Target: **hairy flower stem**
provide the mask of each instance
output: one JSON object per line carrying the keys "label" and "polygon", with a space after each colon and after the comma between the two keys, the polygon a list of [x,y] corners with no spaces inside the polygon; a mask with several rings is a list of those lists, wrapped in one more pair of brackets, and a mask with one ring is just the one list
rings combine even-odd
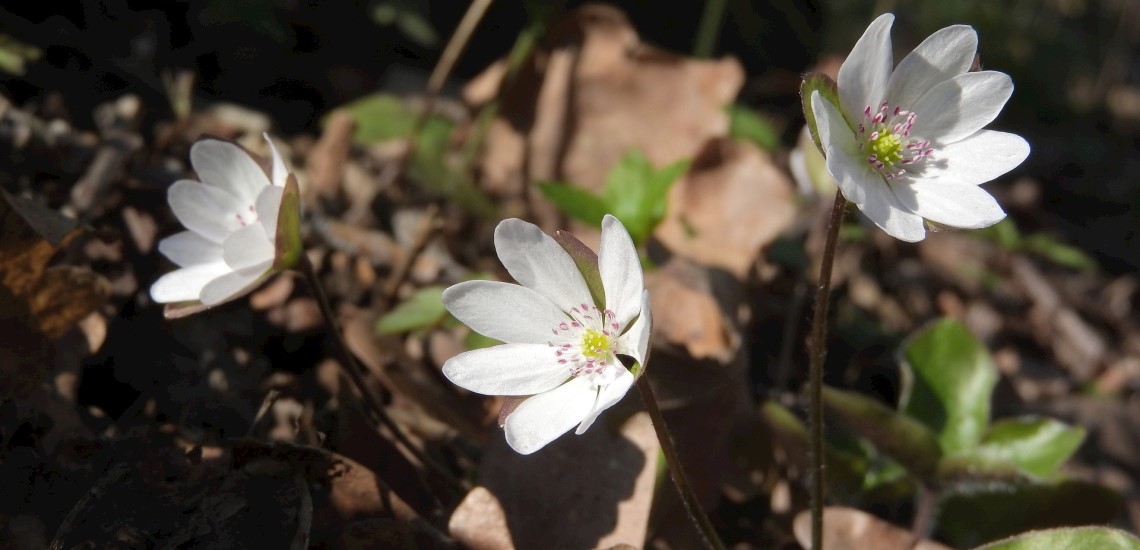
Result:
{"label": "hairy flower stem", "polygon": [[[315,268],[306,254],[302,254],[297,269],[303,273],[307,283],[314,295],[332,338],[336,355],[342,370],[360,393],[369,413],[369,418],[376,427],[382,425],[388,429],[400,445],[419,463],[435,472],[436,476],[454,491],[463,491],[455,480],[420,451],[409,439],[387,413],[383,405],[383,400],[367,383],[364,377],[364,371],[347,346],[330,304],[317,275]],[[426,483],[429,494],[434,494]]]}
{"label": "hairy flower stem", "polygon": [[674,484],[681,497],[686,511],[700,531],[707,547],[717,550],[724,550],[724,546],[703,509],[686,476],[679,456],[646,376],[640,376],[636,382],[658,439]]}
{"label": "hairy flower stem", "polygon": [[832,268],[837,245],[839,231],[847,202],[841,192],[837,190],[826,230],[826,239],[822,255],[808,350],[810,363],[809,379],[810,419],[810,469],[811,491],[810,497],[811,517],[811,550],[822,550],[823,514],[825,492],[822,389],[823,369],[827,351],[828,318]]}

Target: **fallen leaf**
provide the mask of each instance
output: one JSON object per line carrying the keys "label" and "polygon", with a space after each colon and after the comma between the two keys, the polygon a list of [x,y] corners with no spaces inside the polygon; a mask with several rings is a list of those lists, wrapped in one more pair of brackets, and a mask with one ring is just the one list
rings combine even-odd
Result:
{"label": "fallen leaf", "polygon": [[505,73],[501,63],[492,65],[485,74],[473,80],[464,93],[466,102],[477,107],[497,95],[503,96],[500,116],[490,126],[480,164],[485,188],[496,194],[519,196],[526,181],[553,180],[569,181],[592,190],[599,189],[611,168],[631,149],[641,150],[654,166],[664,166],[694,156],[709,138],[728,135],[729,120],[724,108],[734,98],[743,81],[743,72],[736,59],[702,60],[683,57],[642,43],[623,12],[613,7],[593,4],[580,7],[555,24],[507,90],[498,90]]}
{"label": "fallen leaf", "polygon": [[[878,550],[951,550],[950,547],[928,540],[918,540],[907,530],[892,525],[872,515],[853,508],[839,507],[828,507],[824,509],[823,540],[823,550],[864,550],[870,548]],[[795,518],[793,528],[797,541],[805,548],[810,548],[811,536],[811,524],[810,511],[803,511]]]}
{"label": "fallen leaf", "polygon": [[660,269],[647,273],[645,277],[646,286],[650,294],[655,338],[684,348],[693,358],[726,361],[735,354],[735,346],[728,321],[711,292],[712,285],[708,273],[695,265],[674,259]]}
{"label": "fallen leaf", "polygon": [[471,490],[459,505],[448,521],[449,534],[462,544],[474,550],[509,550],[515,548],[502,505],[492,492],[480,486]]}
{"label": "fallen leaf", "polygon": [[670,251],[706,265],[722,268],[743,279],[760,254],[761,248],[775,240],[792,222],[797,210],[794,201],[794,187],[782,170],[776,167],[769,155],[750,143],[723,138],[709,141],[694,160],[688,174],[670,190],[669,209],[665,219],[654,233]]}

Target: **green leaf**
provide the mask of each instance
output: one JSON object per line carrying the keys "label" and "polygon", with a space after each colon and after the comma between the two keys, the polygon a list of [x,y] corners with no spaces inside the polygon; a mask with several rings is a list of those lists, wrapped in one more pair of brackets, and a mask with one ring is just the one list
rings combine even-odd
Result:
{"label": "green leaf", "polygon": [[816,119],[811,104],[811,97],[813,92],[818,91],[823,99],[830,102],[837,107],[839,111],[843,112],[836,84],[831,78],[821,73],[810,73],[805,76],[800,88],[800,95],[806,123],[813,141],[820,151],[824,152],[818,135]]}
{"label": "green leaf", "polygon": [[[363,97],[337,108],[353,117],[356,123],[355,142],[359,144],[366,144],[398,138],[405,138],[411,135],[418,113],[407,105],[402,99],[393,95],[379,93]],[[428,124],[444,125],[450,133],[451,122],[442,117],[431,114],[428,120]],[[428,134],[428,127],[423,133]],[[422,147],[423,143],[416,144]]]}
{"label": "green leaf", "polygon": [[464,344],[467,350],[481,349],[501,344],[503,343],[501,341],[491,338],[473,331],[469,331],[467,335],[464,339]]}
{"label": "green leaf", "polygon": [[1052,476],[1056,471],[1079,447],[1085,437],[1085,430],[1079,427],[1073,427],[1057,420],[1046,418],[1026,418],[1003,419],[994,423],[980,445],[945,459],[945,466],[957,470],[977,470],[984,471],[995,468],[999,470],[1013,466],[1029,474],[1043,478]]}
{"label": "green leaf", "polygon": [[1052,236],[1042,233],[1037,233],[1024,240],[1025,249],[1042,257],[1058,265],[1075,269],[1086,272],[1094,272],[1098,270],[1098,264],[1094,259],[1079,249],[1061,242]]}
{"label": "green leaf", "polygon": [[1070,550],[1140,550],[1140,540],[1127,532],[1106,527],[1091,526],[1085,527],[1060,528],[1029,532],[979,547],[975,550],[1055,550],[1059,549]]}
{"label": "green leaf", "polygon": [[[866,456],[840,449],[829,443],[825,443],[825,465],[827,472],[828,492],[841,497],[854,497],[862,491],[870,465]],[[807,428],[792,412],[775,402],[769,401],[761,406],[761,416],[773,435],[782,447],[792,461],[797,461],[806,467],[809,444],[809,434]]]}
{"label": "green leaf", "polygon": [[609,211],[607,203],[600,197],[590,192],[567,183],[559,182],[544,181],[538,183],[539,188],[545,197],[561,210],[569,216],[592,226],[600,226],[603,218]]}
{"label": "green leaf", "polygon": [[1051,483],[1023,482],[1001,482],[959,483],[948,488],[940,502],[936,533],[940,537],[956,548],[971,547],[1034,529],[1044,529],[1063,526],[1104,524],[1113,520],[1119,512],[1123,500],[1118,494],[1097,484],[1074,479]]}
{"label": "green leaf", "polygon": [[630,150],[608,174],[602,197],[612,214],[619,219],[630,233],[635,243],[642,244],[666,213],[668,191],[677,178],[688,169],[689,161],[682,161],[668,166],[659,171],[655,171],[643,154],[636,150]]}
{"label": "green leaf", "polygon": [[922,422],[937,434],[943,453],[950,454],[969,448],[980,442],[989,425],[991,393],[998,379],[998,373],[988,352],[962,324],[953,320],[945,319],[933,323],[914,335],[903,345],[901,362],[902,384],[899,409],[906,414]]}
{"label": "green leaf", "polygon": [[825,387],[823,391],[823,402],[828,411],[858,434],[871,442],[883,453],[891,457],[920,479],[929,479],[934,472],[941,456],[941,450],[935,434],[923,424],[888,407],[877,401],[856,393]]}
{"label": "green leaf", "polygon": [[780,139],[779,135],[770,123],[754,111],[738,104],[731,104],[726,109],[729,116],[730,124],[729,135],[734,138],[749,141],[763,149],[771,151],[777,149],[780,145]]}
{"label": "green leaf", "polygon": [[406,300],[384,315],[377,321],[376,330],[381,334],[398,334],[431,327],[439,323],[447,315],[447,311],[442,302],[441,297],[444,287],[440,286],[424,287],[415,292]]}

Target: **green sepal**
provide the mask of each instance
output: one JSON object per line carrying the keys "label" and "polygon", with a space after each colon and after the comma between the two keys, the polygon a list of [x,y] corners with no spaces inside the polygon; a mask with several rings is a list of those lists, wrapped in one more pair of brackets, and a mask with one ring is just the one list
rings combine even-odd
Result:
{"label": "green sepal", "polygon": [[281,203],[278,214],[275,243],[276,252],[272,270],[279,271],[292,268],[299,262],[304,251],[300,232],[301,220],[300,199],[299,186],[296,178],[293,174],[289,174],[285,184]]}
{"label": "green sepal", "polygon": [[813,141],[819,150],[826,155],[819,137],[816,119],[811,104],[811,98],[812,92],[819,91],[822,98],[836,106],[839,112],[843,112],[836,83],[829,77],[821,73],[809,73],[804,76],[800,89],[801,101],[806,123]]}
{"label": "green sepal", "polygon": [[594,301],[595,305],[604,310],[606,306],[604,288],[602,284],[597,254],[587,246],[571,234],[562,230],[554,232],[553,239],[570,255],[579,271],[583,277]]}

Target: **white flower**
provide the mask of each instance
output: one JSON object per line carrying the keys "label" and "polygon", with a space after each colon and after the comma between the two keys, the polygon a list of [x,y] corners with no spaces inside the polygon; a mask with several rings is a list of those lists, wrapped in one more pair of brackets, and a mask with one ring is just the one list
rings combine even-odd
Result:
{"label": "white flower", "polygon": [[[503,424],[508,444],[520,454],[531,454],[576,426],[578,435],[586,431],[601,412],[621,400],[636,378],[616,356],[626,355],[638,362],[638,376],[644,371],[651,320],[648,293],[644,287],[641,264],[629,234],[617,219],[608,215],[603,219],[600,249],[597,255],[573,238],[566,248],[534,225],[518,219],[503,220],[495,230],[495,245],[501,262],[521,286],[502,282],[472,281],[457,284],[443,292],[443,303],[454,316],[479,333],[506,343],[498,346],[465,352],[445,362],[443,373],[454,383],[478,394],[528,397],[507,414]],[[566,234],[558,235],[566,243]]]}
{"label": "white flower", "polygon": [[1006,216],[993,197],[977,186],[1016,168],[1029,154],[1029,144],[1018,135],[981,129],[994,120],[1012,93],[1013,85],[1007,74],[993,71],[967,72],[974,61],[978,38],[972,27],[960,25],[939,29],[894,67],[889,33],[894,15],[883,14],[870,25],[841,66],[838,77],[838,93],[842,110],[815,90],[809,99],[816,119],[819,140],[826,155],[828,169],[838,181],[843,194],[877,225],[900,240],[919,241],[925,237],[923,218],[951,227],[976,228],[990,226]]}
{"label": "white flower", "polygon": [[159,278],[149,290],[155,302],[167,303],[167,317],[178,317],[220,304],[244,295],[273,273],[290,266],[299,256],[299,203],[296,199],[296,180],[289,172],[271,140],[265,135],[272,154],[272,167],[268,171],[246,150],[233,143],[215,139],[203,139],[193,144],[190,153],[191,165],[202,181],[179,180],[168,189],[168,202],[175,215],[188,230],[163,239],[157,249],[180,268]]}

